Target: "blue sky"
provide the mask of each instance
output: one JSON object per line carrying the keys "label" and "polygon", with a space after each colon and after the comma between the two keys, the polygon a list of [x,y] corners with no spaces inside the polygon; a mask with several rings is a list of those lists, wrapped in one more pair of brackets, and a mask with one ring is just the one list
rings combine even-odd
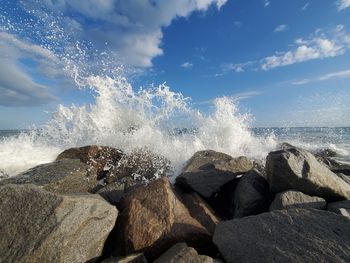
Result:
{"label": "blue sky", "polygon": [[[350,0],[332,0],[326,1],[312,0],[256,0],[252,1],[236,0],[166,0],[140,1],[88,0],[84,1],[66,0],[40,0],[17,1],[3,0],[0,9],[0,129],[13,128],[23,128],[33,123],[39,125],[45,122],[59,104],[69,105],[73,103],[79,105],[93,102],[89,92],[77,89],[67,73],[73,69],[67,63],[67,57],[83,50],[93,53],[83,61],[89,65],[89,72],[99,72],[99,67],[90,67],[101,61],[101,52],[106,52],[106,60],[125,65],[131,73],[130,80],[135,88],[166,82],[174,90],[192,98],[192,105],[204,111],[210,111],[214,97],[229,96],[236,98],[242,110],[250,112],[254,117],[253,126],[350,126]],[[73,59],[75,63],[81,62]]]}

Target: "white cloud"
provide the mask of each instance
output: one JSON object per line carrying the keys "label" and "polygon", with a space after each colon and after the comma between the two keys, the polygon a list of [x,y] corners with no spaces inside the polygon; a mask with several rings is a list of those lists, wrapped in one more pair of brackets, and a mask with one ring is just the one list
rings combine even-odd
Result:
{"label": "white cloud", "polygon": [[300,80],[292,82],[292,85],[303,85],[312,82],[324,81],[332,79],[346,78],[350,78],[350,70],[342,70],[344,71],[340,71],[328,73],[321,76],[320,76],[313,78]]}
{"label": "white cloud", "polygon": [[269,0],[265,0],[264,5],[264,7],[268,7],[270,5],[270,1]]}
{"label": "white cloud", "polygon": [[286,66],[311,60],[328,58],[342,55],[350,49],[350,34],[347,33],[344,25],[337,25],[336,27],[328,31],[318,29],[306,39],[302,38],[299,38],[294,41],[293,48],[287,51],[281,52],[277,52],[270,56],[257,60],[233,64],[225,64],[221,66],[222,68],[221,72],[216,74],[215,76],[221,76],[230,71],[239,72],[244,72],[248,70],[254,70],[261,69],[267,71],[279,67]]}
{"label": "white cloud", "polygon": [[310,4],[308,1],[301,9],[302,11],[306,11],[308,8]]}
{"label": "white cloud", "polygon": [[0,58],[2,63],[0,65],[0,105],[5,106],[36,106],[50,103],[56,99],[50,92],[48,88],[44,85],[37,83],[25,69],[25,65],[19,61],[25,59],[29,59],[37,64],[38,69],[43,73],[50,76],[58,74],[58,68],[57,70],[58,61],[54,55],[50,51],[39,46],[28,43],[21,40],[10,34],[4,32],[0,32]]}
{"label": "white cloud", "polygon": [[[148,67],[152,66],[152,59],[163,54],[161,46],[163,35],[162,29],[170,25],[175,18],[188,17],[193,11],[206,11],[209,7],[215,5],[219,10],[228,0],[157,0],[147,1],[131,0],[125,1],[103,0],[86,0],[82,1],[70,0],[42,0],[38,2],[31,0],[32,5],[34,4],[36,9],[41,8],[43,3],[54,12],[56,17],[63,13],[64,17],[69,19],[78,25],[79,33],[87,40],[92,42],[98,47],[105,47],[107,42],[107,48],[117,53],[121,63],[139,67]],[[79,20],[69,16],[72,13],[77,13],[81,16]]]}
{"label": "white cloud", "polygon": [[264,70],[269,70],[278,67],[285,66],[316,59],[321,59],[338,56],[344,54],[349,48],[350,50],[349,39],[350,35],[347,34],[344,29],[344,26],[338,25],[331,33],[327,34],[320,30],[316,30],[316,33],[307,39],[298,39],[294,42],[297,46],[293,49],[285,52],[279,52],[274,55],[265,58],[261,60],[261,68]]}
{"label": "white cloud", "polygon": [[350,70],[346,70],[344,71],[340,71],[327,74],[322,76],[317,79],[321,80],[327,80],[337,78],[350,78]]}
{"label": "white cloud", "polygon": [[182,67],[186,69],[189,69],[193,67],[193,64],[189,62],[185,62],[179,66]]}
{"label": "white cloud", "polygon": [[345,9],[350,7],[350,0],[338,0],[337,3],[338,7],[338,11],[341,11]]}
{"label": "white cloud", "polygon": [[288,25],[284,24],[282,24],[278,26],[274,29],[274,32],[283,32],[288,30],[289,29]]}
{"label": "white cloud", "polygon": [[302,79],[304,80],[300,80],[292,82],[292,85],[304,85],[310,82],[310,80],[308,79]]}

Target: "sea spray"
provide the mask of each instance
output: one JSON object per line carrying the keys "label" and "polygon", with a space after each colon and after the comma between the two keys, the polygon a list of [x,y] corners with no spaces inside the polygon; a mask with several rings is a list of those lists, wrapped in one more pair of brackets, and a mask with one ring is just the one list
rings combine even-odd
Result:
{"label": "sea spray", "polygon": [[269,151],[275,147],[276,143],[273,136],[254,136],[249,129],[250,121],[250,116],[246,114],[240,114],[235,101],[231,98],[226,97],[214,99],[214,111],[210,113],[203,113],[191,107],[189,100],[179,93],[173,92],[165,83],[156,87],[144,88],[135,91],[125,77],[121,76],[113,78],[106,76],[92,76],[83,79],[84,85],[92,89],[95,93],[95,103],[81,106],[66,106],[60,105],[49,121],[41,127],[21,134],[17,137],[3,138],[0,143],[0,170],[5,174],[13,175],[38,164],[53,161],[59,152],[67,148],[94,144],[115,147],[127,153],[137,149],[143,148],[165,157],[172,162],[173,174],[178,174],[182,166],[196,151],[210,149],[223,152],[235,156],[243,155],[256,159],[263,159]]}

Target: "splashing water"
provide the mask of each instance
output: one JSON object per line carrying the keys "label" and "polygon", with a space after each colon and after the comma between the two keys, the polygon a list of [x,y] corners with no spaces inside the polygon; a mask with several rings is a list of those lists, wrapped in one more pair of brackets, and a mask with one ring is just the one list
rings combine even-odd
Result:
{"label": "splashing water", "polygon": [[179,172],[183,164],[198,150],[210,149],[227,153],[233,156],[245,155],[252,158],[261,159],[265,157],[268,151],[275,147],[276,143],[273,136],[257,137],[253,136],[249,130],[249,115],[239,113],[236,105],[232,99],[225,97],[216,99],[214,103],[215,109],[212,114],[206,115],[190,107],[189,100],[181,94],[172,92],[165,84],[147,89],[141,89],[135,92],[125,78],[120,76],[115,78],[95,76],[79,80],[96,92],[94,105],[75,106],[67,107],[60,105],[50,121],[39,129],[33,129],[16,137],[4,138],[0,142],[0,170],[4,173],[12,175],[38,164],[53,161],[59,152],[67,148],[94,144],[110,146],[129,152],[139,148],[146,148],[169,159],[174,169],[175,175]]}

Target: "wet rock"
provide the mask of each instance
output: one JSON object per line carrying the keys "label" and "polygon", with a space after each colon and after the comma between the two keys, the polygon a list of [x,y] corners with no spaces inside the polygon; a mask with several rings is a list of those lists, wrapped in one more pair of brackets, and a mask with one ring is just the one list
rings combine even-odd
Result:
{"label": "wet rock", "polygon": [[57,160],[66,159],[78,159],[82,162],[86,164],[95,168],[97,173],[99,177],[103,177],[109,169],[117,163],[124,155],[122,151],[117,149],[105,146],[90,145],[82,147],[75,148],[71,148],[64,151],[58,155]]}
{"label": "wet rock", "polygon": [[232,157],[223,153],[208,150],[206,151],[202,151],[195,153],[193,157],[189,161],[187,165],[184,169],[181,175],[176,178],[176,184],[183,189],[190,191],[195,191],[205,198],[209,198],[214,194],[219,191],[221,186],[235,178],[238,175],[246,172],[253,168],[254,163],[245,157],[232,158]]}
{"label": "wet rock", "polygon": [[227,263],[240,262],[331,262],[350,262],[350,220],[344,217],[326,211],[318,210],[292,209],[290,210],[280,210],[262,214],[224,222],[220,222],[216,228],[213,240],[218,247],[223,257]]}
{"label": "wet rock", "polygon": [[180,193],[181,197],[181,201],[182,201],[189,211],[191,216],[197,220],[199,222],[213,235],[215,230],[216,225],[217,225],[220,220],[219,218],[214,211],[197,193],[193,192],[191,193]]}
{"label": "wet rock", "polygon": [[156,260],[155,259],[154,263],[210,263],[219,262],[207,256],[203,255],[198,255],[197,251],[196,250],[192,248],[187,246],[186,243],[178,243],[173,246]]}
{"label": "wet rock", "polygon": [[335,201],[350,198],[350,185],[345,182],[325,166],[318,162],[316,158],[310,153],[304,150],[296,148],[290,148],[288,149],[272,152],[267,156],[266,169],[271,192],[277,193],[291,189],[297,190],[312,196],[319,196],[324,198],[328,201]]}
{"label": "wet rock", "polygon": [[350,218],[350,201],[348,200],[344,201],[342,201],[330,203],[328,203],[327,208],[328,211],[342,215],[347,217]]}
{"label": "wet rock", "polygon": [[232,200],[233,204],[232,210],[232,214],[234,218],[239,218],[251,215],[255,215],[267,211],[270,203],[270,197],[269,186],[267,181],[261,173],[258,170],[254,169],[247,173],[246,173],[238,183]]}
{"label": "wet rock", "polygon": [[319,209],[323,210],[326,209],[327,204],[325,200],[322,198],[314,196],[310,196],[298,191],[289,190],[281,193],[278,193],[275,197],[274,201],[271,203],[270,207],[270,211],[276,210],[289,209],[297,208],[310,209]]}
{"label": "wet rock", "polygon": [[116,238],[116,250],[119,255],[125,255],[137,252],[143,252],[148,260],[153,261],[174,244],[180,242],[185,242],[200,250],[205,250],[208,254],[213,248],[209,231],[190,215],[188,210],[175,194],[167,178],[164,177],[151,183],[147,186],[138,187],[126,195],[122,202],[121,207],[124,209],[118,219]]}
{"label": "wet rock", "polygon": [[116,208],[110,205],[97,195],[60,195],[51,193],[32,185],[5,185],[0,188],[0,209],[1,213],[0,220],[1,231],[0,246],[0,262],[66,262],[85,262],[101,256],[105,240],[114,226],[118,212]]}
{"label": "wet rock", "polygon": [[97,179],[96,170],[76,159],[61,159],[54,162],[37,166],[26,171],[16,176],[0,181],[0,185],[11,184],[34,184],[41,187],[46,190],[56,193],[81,193],[92,192],[98,184]]}
{"label": "wet rock", "polygon": [[140,254],[135,254],[124,257],[109,258],[102,261],[102,263],[145,263],[149,262],[147,260],[142,253],[138,253]]}

